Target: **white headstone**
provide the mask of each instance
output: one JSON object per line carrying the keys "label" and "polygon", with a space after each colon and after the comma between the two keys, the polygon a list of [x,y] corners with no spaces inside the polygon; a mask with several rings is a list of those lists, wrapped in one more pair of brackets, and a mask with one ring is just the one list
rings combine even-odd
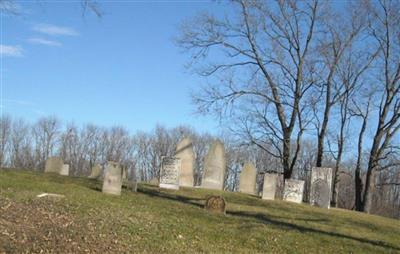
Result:
{"label": "white headstone", "polygon": [[60,173],[64,164],[62,158],[58,157],[50,157],[46,160],[45,167],[45,172],[48,173]]}
{"label": "white headstone", "polygon": [[103,182],[103,186],[102,191],[104,193],[119,195],[121,194],[122,182],[122,172],[121,167],[118,163],[114,162],[108,162],[106,166],[105,175]]}
{"label": "white headstone", "polygon": [[303,198],[304,186],[304,181],[300,180],[298,180],[286,179],[285,182],[283,199],[287,201],[298,203],[302,203]]}
{"label": "white headstone", "polygon": [[174,189],[178,190],[179,188],[179,180],[181,164],[181,160],[179,158],[173,157],[162,157],[162,160],[160,174],[160,178],[159,187],[162,188],[170,189]]}
{"label": "white headstone", "polygon": [[224,185],[224,181],[226,169],[225,150],[223,143],[218,140],[213,142],[204,160],[204,169],[202,181],[202,188],[210,189],[223,190]]}
{"label": "white headstone", "polygon": [[326,208],[330,208],[330,203],[332,183],[332,168],[313,167],[312,170],[311,176],[310,199],[310,204],[316,206]]}
{"label": "white headstone", "polygon": [[176,150],[175,157],[181,159],[180,181],[179,185],[185,187],[193,187],[194,185],[194,160],[195,156],[194,154],[192,142],[190,138],[183,138],[177,145]]}
{"label": "white headstone", "polygon": [[264,176],[264,182],[263,186],[262,199],[270,200],[274,200],[275,199],[278,186],[278,177],[279,175],[275,173],[265,173]]}
{"label": "white headstone", "polygon": [[61,175],[68,176],[69,174],[69,165],[67,164],[63,164],[61,171],[58,173]]}
{"label": "white headstone", "polygon": [[257,171],[255,167],[251,162],[247,162],[243,167],[240,176],[239,192],[254,195],[256,194],[256,183]]}
{"label": "white headstone", "polygon": [[94,178],[99,178],[101,176],[102,172],[101,173],[102,169],[101,166],[98,164],[97,164],[93,166],[91,170],[91,175],[90,173],[89,178],[96,179]]}

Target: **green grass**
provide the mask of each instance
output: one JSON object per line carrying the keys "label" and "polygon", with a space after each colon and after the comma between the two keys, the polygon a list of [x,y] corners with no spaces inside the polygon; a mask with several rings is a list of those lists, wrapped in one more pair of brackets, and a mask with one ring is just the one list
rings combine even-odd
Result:
{"label": "green grass", "polygon": [[[323,209],[281,201],[264,201],[256,197],[243,194],[192,188],[184,188],[178,191],[163,190],[147,184],[139,184],[138,193],[132,193],[125,189],[120,197],[100,193],[101,183],[94,180],[17,170],[0,170],[0,196],[5,204],[13,202],[11,206],[23,210],[27,207],[41,213],[48,213],[66,223],[66,227],[56,221],[41,226],[40,222],[31,222],[28,215],[17,217],[15,225],[22,225],[20,231],[28,235],[26,239],[36,239],[41,248],[50,252],[59,250],[60,246],[56,244],[50,230],[55,230],[57,237],[70,237],[73,252],[91,252],[154,253],[400,253],[400,222],[396,220],[338,209]],[[26,240],[20,243],[9,238],[11,228],[6,220],[13,220],[0,214],[0,229],[7,233],[0,234],[0,253],[5,252],[37,251],[31,242]],[[207,213],[203,208],[204,198],[210,194],[221,194],[228,203],[226,216]],[[63,194],[65,198],[58,200],[39,201],[36,195],[44,192]],[[0,213],[11,213],[16,211],[3,208]],[[29,226],[36,229],[29,231]]]}

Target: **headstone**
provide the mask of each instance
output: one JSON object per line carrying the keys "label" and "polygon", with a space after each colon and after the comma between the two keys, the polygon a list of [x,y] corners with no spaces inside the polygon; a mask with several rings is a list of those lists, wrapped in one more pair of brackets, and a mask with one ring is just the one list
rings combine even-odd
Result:
{"label": "headstone", "polygon": [[194,154],[192,142],[190,138],[183,138],[177,145],[175,155],[175,157],[181,159],[181,167],[179,185],[185,187],[193,187],[194,185]]}
{"label": "headstone", "polygon": [[62,158],[58,157],[50,157],[46,160],[45,167],[45,172],[48,173],[60,173],[62,169],[64,164]]}
{"label": "headstone", "polygon": [[179,177],[180,173],[181,163],[180,159],[175,157],[162,157],[162,160],[160,174],[160,179],[159,186],[160,188],[173,189],[179,189]]}
{"label": "headstone", "polygon": [[264,176],[264,182],[263,186],[262,199],[269,200],[273,200],[276,198],[278,187],[278,180],[279,175],[275,173],[265,173]]}
{"label": "headstone", "polygon": [[247,162],[243,167],[240,175],[239,192],[254,195],[256,194],[256,183],[257,171],[255,167],[251,162]]}
{"label": "headstone", "polygon": [[132,181],[128,181],[127,188],[129,190],[133,192],[137,192],[137,181],[135,180],[130,180]]}
{"label": "headstone", "polygon": [[109,161],[106,166],[105,175],[103,182],[103,185],[102,192],[105,193],[117,195],[121,195],[122,181],[122,176],[121,167],[118,163]]}
{"label": "headstone", "polygon": [[127,167],[125,166],[120,167],[122,168],[122,180],[127,180]]}
{"label": "headstone", "polygon": [[61,171],[58,173],[61,175],[68,176],[69,174],[69,165],[67,164],[63,164]]}
{"label": "headstone", "polygon": [[304,181],[300,180],[286,179],[288,180],[285,180],[284,192],[283,199],[287,201],[298,203],[302,203],[303,197],[304,185]]}
{"label": "headstone", "polygon": [[157,185],[158,187],[159,183],[159,178],[156,177],[152,178],[149,182],[149,184],[153,185]]}
{"label": "headstone", "polygon": [[226,213],[226,203],[225,199],[221,196],[209,196],[206,198],[205,205],[205,209],[210,212],[224,214]]}
{"label": "headstone", "polygon": [[98,178],[100,177],[102,172],[101,173],[102,169],[101,166],[98,164],[97,164],[93,166],[91,170],[91,174],[90,174],[89,178],[96,179],[94,178]]}
{"label": "headstone", "polygon": [[324,208],[330,208],[330,203],[332,183],[332,168],[312,167],[311,177],[310,198],[310,204],[316,206]]}
{"label": "headstone", "polygon": [[226,168],[225,151],[223,143],[218,140],[213,142],[204,160],[204,169],[202,181],[202,188],[211,189],[223,190],[224,180]]}

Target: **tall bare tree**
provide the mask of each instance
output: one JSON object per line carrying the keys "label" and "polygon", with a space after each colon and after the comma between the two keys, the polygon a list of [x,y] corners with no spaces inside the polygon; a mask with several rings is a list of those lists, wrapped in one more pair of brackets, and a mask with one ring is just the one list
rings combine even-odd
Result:
{"label": "tall bare tree", "polygon": [[[202,94],[193,98],[202,113],[212,110],[222,118],[231,117],[239,124],[240,132],[247,136],[248,143],[256,145],[281,161],[285,178],[291,177],[297,158],[305,126],[303,120],[306,111],[304,99],[309,88],[314,84],[313,75],[314,60],[312,56],[316,42],[315,31],[320,21],[321,14],[323,9],[318,1],[245,1],[238,0],[233,1],[236,15],[223,18],[219,18],[210,14],[202,14],[182,25],[181,34],[177,41],[182,48],[192,53],[192,67],[199,74],[214,79],[215,84],[205,88]],[[216,60],[207,64],[198,60],[210,59],[212,54]],[[297,145],[292,150],[292,141]]]}
{"label": "tall bare tree", "polygon": [[368,5],[370,15],[369,30],[372,38],[380,48],[380,52],[376,65],[377,70],[376,74],[377,93],[376,99],[379,103],[378,107],[376,128],[371,147],[369,151],[369,160],[366,174],[365,189],[363,195],[363,200],[361,210],[369,213],[372,207],[373,193],[375,188],[377,171],[387,169],[389,165],[383,166],[382,163],[386,158],[399,149],[400,147],[393,144],[393,140],[400,128],[400,25],[400,1],[381,0],[376,4],[372,4]]}

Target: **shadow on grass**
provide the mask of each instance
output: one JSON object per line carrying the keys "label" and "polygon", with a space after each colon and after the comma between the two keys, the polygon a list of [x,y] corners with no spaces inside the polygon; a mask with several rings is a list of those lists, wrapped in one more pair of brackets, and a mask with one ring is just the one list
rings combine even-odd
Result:
{"label": "shadow on grass", "polygon": [[180,195],[161,192],[156,189],[140,188],[138,188],[138,192],[154,197],[158,197],[167,199],[184,203],[203,208],[203,205],[198,203],[198,202],[203,200],[205,199],[197,198],[190,198]]}
{"label": "shadow on grass", "polygon": [[[307,232],[321,234],[330,236],[343,238],[373,245],[393,250],[399,251],[400,248],[387,243],[382,241],[378,241],[347,235],[339,233],[331,232],[327,232],[319,229],[311,228],[303,226],[277,220],[273,219],[272,218],[261,213],[253,213],[238,211],[227,211],[227,214],[235,216],[243,217],[247,218],[256,219],[262,223],[275,225],[280,227],[284,227],[288,229],[297,230],[301,232]],[[303,219],[306,221],[315,221],[312,219]]]}

